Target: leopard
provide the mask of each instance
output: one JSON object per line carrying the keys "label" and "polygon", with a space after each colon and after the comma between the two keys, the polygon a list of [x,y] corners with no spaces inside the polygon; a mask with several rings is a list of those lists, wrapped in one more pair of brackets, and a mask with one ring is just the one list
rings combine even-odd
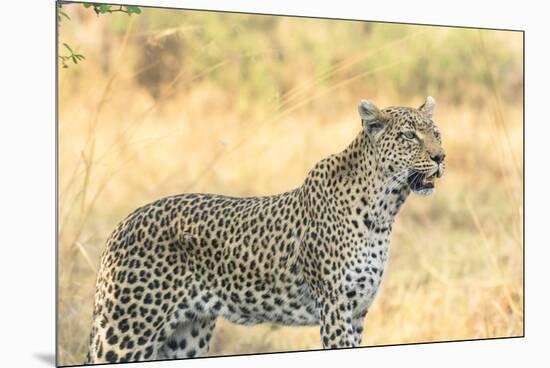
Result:
{"label": "leopard", "polygon": [[207,355],[216,322],[220,318],[242,325],[267,323],[290,326],[319,326],[320,344],[325,349],[357,347],[361,345],[366,315],[380,287],[388,261],[391,234],[396,215],[411,193],[426,197],[435,191],[435,180],[442,177],[445,167],[440,131],[434,122],[435,99],[429,95],[420,107],[388,107],[380,109],[370,100],[361,99],[358,108],[361,128],[351,143],[340,152],[322,159],[308,172],[302,185],[286,192],[274,195],[242,197],[203,193],[188,193],[165,197],[138,208],[118,224],[108,239],[101,255],[96,284],[92,323],[85,364],[193,358]]}

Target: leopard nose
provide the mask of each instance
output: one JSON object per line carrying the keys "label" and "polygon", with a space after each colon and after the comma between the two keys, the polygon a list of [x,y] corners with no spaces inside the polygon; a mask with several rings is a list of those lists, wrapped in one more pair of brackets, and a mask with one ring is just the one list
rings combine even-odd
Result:
{"label": "leopard nose", "polygon": [[441,163],[444,159],[445,158],[445,154],[444,152],[440,152],[436,154],[432,156],[431,155],[431,159],[437,163]]}

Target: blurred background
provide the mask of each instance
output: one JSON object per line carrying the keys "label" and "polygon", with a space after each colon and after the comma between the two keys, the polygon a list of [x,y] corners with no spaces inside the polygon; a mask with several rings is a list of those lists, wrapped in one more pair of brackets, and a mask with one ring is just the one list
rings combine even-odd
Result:
{"label": "blurred background", "polygon": [[[139,7],[139,13],[109,12],[102,14],[80,4],[65,4],[60,8],[58,93],[59,99],[59,257],[58,342],[60,365],[83,363],[91,321],[95,277],[104,243],[116,224],[137,207],[161,197],[186,192],[210,192],[236,196],[270,195],[300,186],[309,170],[318,160],[344,149],[361,129],[356,106],[361,98],[373,99],[380,108],[392,105],[419,106],[429,94],[438,101],[435,117],[447,155],[447,169],[433,196],[425,198],[412,195],[396,219],[388,268],[382,288],[365,321],[364,346],[391,344],[523,335],[523,217],[522,34],[518,32],[467,29],[147,8]],[[210,355],[316,349],[321,348],[318,327],[238,326],[220,319],[212,339]],[[82,55],[76,65],[70,55]]]}

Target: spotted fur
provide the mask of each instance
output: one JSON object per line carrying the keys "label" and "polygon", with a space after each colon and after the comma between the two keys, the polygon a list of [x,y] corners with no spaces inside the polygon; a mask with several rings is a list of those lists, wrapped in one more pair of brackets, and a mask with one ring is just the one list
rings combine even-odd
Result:
{"label": "spotted fur", "polygon": [[274,196],[240,198],[210,194],[184,194],[161,199],[137,209],[118,225],[106,243],[97,279],[93,318],[87,363],[116,362],[194,357],[206,354],[217,318],[222,317],[233,322],[247,325],[267,322],[293,326],[319,325],[324,348],[354,347],[361,343],[364,319],[381,283],[388,257],[388,251],[394,218],[412,190],[420,194],[429,194],[434,190],[417,179],[443,175],[443,155],[439,131],[431,119],[436,102],[429,96],[421,108],[393,107],[380,110],[371,102],[362,100],[359,106],[362,130],[345,150],[320,161],[315,165],[299,188]]}

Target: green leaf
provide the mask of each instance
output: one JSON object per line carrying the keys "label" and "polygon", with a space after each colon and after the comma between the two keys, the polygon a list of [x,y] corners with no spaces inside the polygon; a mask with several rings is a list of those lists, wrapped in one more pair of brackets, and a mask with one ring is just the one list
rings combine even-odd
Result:
{"label": "green leaf", "polygon": [[74,64],[78,64],[78,59],[74,56],[76,55],[71,55],[71,58]]}
{"label": "green leaf", "polygon": [[141,14],[141,9],[137,6],[126,6],[126,8],[128,15],[131,15],[133,13],[137,14]]}
{"label": "green leaf", "polygon": [[70,46],[66,43],[63,43],[63,44],[71,53],[72,55],[73,51]]}
{"label": "green leaf", "polygon": [[100,6],[99,4],[99,9],[100,13],[104,14],[105,13],[110,12],[111,5],[101,4]]}
{"label": "green leaf", "polygon": [[94,4],[87,3],[85,3],[83,4],[84,8],[89,8]]}

